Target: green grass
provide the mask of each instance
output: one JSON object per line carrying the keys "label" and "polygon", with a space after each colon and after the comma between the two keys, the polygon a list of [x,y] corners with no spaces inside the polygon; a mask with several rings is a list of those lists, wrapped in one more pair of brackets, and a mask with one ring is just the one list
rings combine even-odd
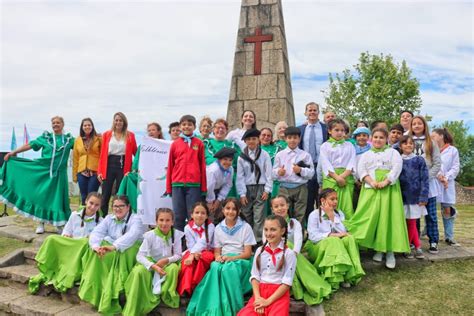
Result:
{"label": "green grass", "polygon": [[474,291],[474,260],[461,260],[459,261],[449,261],[423,265],[406,266],[394,271],[379,270],[375,273],[368,273],[357,286],[349,289],[343,289],[334,294],[332,298],[322,304],[327,315],[412,315],[440,315],[453,314],[466,315],[471,314],[474,309],[474,301],[471,296]]}
{"label": "green grass", "polygon": [[29,244],[15,239],[0,237],[0,257],[2,257],[12,251],[16,249],[27,247],[32,244]]}

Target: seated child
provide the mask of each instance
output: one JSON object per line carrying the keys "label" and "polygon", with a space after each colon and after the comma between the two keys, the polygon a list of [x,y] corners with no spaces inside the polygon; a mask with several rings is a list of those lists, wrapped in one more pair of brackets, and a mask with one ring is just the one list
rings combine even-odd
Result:
{"label": "seated child", "polygon": [[181,258],[182,254],[181,240],[184,235],[183,232],[174,229],[174,214],[172,210],[168,208],[161,208],[156,211],[156,229],[144,233],[144,240],[136,256],[138,262],[132,270],[125,283],[126,304],[122,314],[125,316],[145,315],[152,311],[161,301],[171,308],[179,308],[179,296],[176,290],[178,279],[179,267],[177,263]]}
{"label": "seated child", "polygon": [[82,273],[82,257],[88,250],[88,237],[91,232],[102,219],[98,211],[101,204],[101,195],[96,192],[90,192],[85,199],[85,207],[77,211],[72,212],[61,236],[55,235],[51,235],[46,238],[39,250],[35,258],[40,273],[29,280],[29,291],[33,294],[37,292],[41,283],[52,284],[57,291],[64,292],[73,287],[76,282],[80,281]]}

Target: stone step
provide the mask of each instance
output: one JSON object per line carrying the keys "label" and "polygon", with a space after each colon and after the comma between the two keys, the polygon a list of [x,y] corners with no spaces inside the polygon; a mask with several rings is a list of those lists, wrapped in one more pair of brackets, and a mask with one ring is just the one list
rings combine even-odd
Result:
{"label": "stone step", "polygon": [[38,269],[35,265],[25,264],[20,264],[22,265],[17,265],[0,268],[0,278],[7,279],[24,284],[28,283],[29,278],[39,273]]}

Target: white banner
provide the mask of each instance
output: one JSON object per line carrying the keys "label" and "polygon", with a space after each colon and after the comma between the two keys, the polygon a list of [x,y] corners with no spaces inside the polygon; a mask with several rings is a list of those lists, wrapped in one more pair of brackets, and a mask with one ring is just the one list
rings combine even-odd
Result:
{"label": "white banner", "polygon": [[137,214],[141,216],[144,225],[156,225],[155,215],[156,209],[163,207],[172,208],[172,202],[170,197],[163,197],[166,190],[166,176],[168,163],[169,151],[172,141],[157,139],[145,136],[140,147],[139,170],[137,208]]}

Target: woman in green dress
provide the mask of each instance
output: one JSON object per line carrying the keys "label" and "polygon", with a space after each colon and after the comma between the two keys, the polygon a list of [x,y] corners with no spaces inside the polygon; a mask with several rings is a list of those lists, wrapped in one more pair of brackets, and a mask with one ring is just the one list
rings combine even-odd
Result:
{"label": "woman in green dress", "polygon": [[285,131],[288,127],[288,125],[285,121],[281,121],[275,124],[275,133],[276,137],[275,138],[274,143],[282,149],[279,150],[282,150],[286,148],[287,146],[287,144],[285,140]]}
{"label": "woman in green dress", "polygon": [[[137,150],[132,163],[132,171],[126,174],[121,182],[117,195],[125,195],[129,198],[131,210],[136,213],[137,207],[138,187],[139,165],[139,161],[141,149],[141,144]],[[164,139],[161,126],[157,122],[152,122],[147,125],[147,132],[148,136],[153,138],[160,139]]]}
{"label": "woman in green dress", "polygon": [[[57,227],[58,233],[62,233],[62,228],[66,223],[70,215],[70,208],[68,190],[67,161],[75,140],[70,133],[63,134],[64,122],[62,117],[56,116],[51,119],[53,132],[44,131],[42,135],[8,154],[4,158],[5,162],[0,172],[0,199],[11,205],[16,212],[26,217],[30,217],[39,222],[36,231],[37,235],[44,233],[44,223],[49,223]],[[37,151],[41,149],[41,158],[33,160],[15,157],[19,153],[31,150]]]}
{"label": "woman in green dress", "polygon": [[209,116],[205,116],[200,120],[199,127],[199,133],[200,133],[197,137],[203,141],[210,138],[210,136],[212,129],[213,122]]}

